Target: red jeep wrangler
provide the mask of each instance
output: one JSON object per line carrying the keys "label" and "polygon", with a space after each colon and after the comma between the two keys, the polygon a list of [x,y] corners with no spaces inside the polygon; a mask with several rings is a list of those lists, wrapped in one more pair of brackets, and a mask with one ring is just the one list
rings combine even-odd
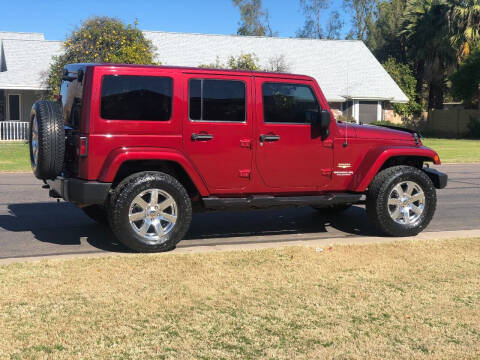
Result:
{"label": "red jeep wrangler", "polygon": [[340,211],[354,204],[365,203],[368,216],[383,233],[392,236],[412,236],[423,230],[433,217],[436,206],[436,189],[446,187],[448,176],[424,166],[425,162],[441,163],[437,152],[423,146],[416,132],[336,122],[316,81],[306,76],[272,73],[168,67],[98,64],[72,64],[64,69],[59,102],[39,101],[34,104],[31,115],[31,161],[34,174],[46,182],[52,196],[76,203],[89,216],[99,222],[108,223],[120,242],[137,251],[162,251],[174,248],[188,230],[193,210],[247,208],[255,209],[282,206],[310,206],[321,211]]}

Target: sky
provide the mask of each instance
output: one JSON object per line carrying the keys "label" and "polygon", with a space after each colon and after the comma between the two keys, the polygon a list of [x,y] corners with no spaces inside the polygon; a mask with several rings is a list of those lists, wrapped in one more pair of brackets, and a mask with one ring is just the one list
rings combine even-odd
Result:
{"label": "sky", "polygon": [[[137,19],[142,30],[195,33],[226,34],[235,34],[240,20],[239,12],[231,0],[83,0],[79,1],[61,0],[0,0],[0,31],[27,32],[37,32],[44,33],[47,40],[63,40],[84,20],[93,15],[117,17],[127,23],[133,23]],[[272,28],[280,37],[294,37],[297,30],[304,24],[304,17],[299,5],[299,0],[263,0],[263,6],[268,9]],[[333,8],[341,9],[341,0],[331,0]],[[342,14],[346,20],[346,15]]]}

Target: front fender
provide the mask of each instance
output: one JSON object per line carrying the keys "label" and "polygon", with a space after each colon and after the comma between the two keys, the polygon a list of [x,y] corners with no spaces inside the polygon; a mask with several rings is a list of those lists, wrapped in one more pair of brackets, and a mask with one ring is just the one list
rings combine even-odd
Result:
{"label": "front fender", "polygon": [[399,146],[397,147],[383,147],[371,149],[364,158],[348,186],[348,191],[359,192],[364,192],[378,172],[388,159],[401,156],[420,157],[429,159],[436,164],[441,164],[437,153],[433,150],[427,147],[422,146],[420,147],[403,147]]}
{"label": "front fender", "polygon": [[144,147],[135,147],[127,148],[123,147],[115,150],[110,153],[106,159],[99,176],[99,181],[112,183],[120,167],[125,161],[140,160],[158,160],[171,161],[179,164],[186,172],[190,177],[199,192],[203,196],[208,196],[209,192],[203,180],[189,160],[181,152],[171,149]]}

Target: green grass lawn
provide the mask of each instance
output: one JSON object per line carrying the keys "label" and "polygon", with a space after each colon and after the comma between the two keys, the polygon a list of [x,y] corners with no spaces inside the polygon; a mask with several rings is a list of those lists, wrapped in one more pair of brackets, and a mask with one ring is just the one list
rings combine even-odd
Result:
{"label": "green grass lawn", "polygon": [[378,245],[335,246],[320,252],[311,247],[296,247],[251,251],[240,251],[191,254],[165,254],[117,256],[93,259],[56,260],[0,266],[0,359],[297,359],[480,359],[480,238],[437,241],[407,241]]}
{"label": "green grass lawn", "polygon": [[438,152],[440,158],[443,163],[457,163],[480,162],[480,140],[468,140],[446,139],[440,139],[428,138],[421,141],[426,146],[430,147]]}
{"label": "green grass lawn", "polygon": [[28,152],[28,144],[18,142],[20,143],[0,143],[0,172],[18,172],[29,171],[31,170]]}
{"label": "green grass lawn", "polygon": [[[427,139],[422,140],[424,145],[432,148],[438,152],[443,163],[457,163],[480,162],[480,140],[467,140],[445,139]],[[28,144],[24,143],[0,143],[0,172],[11,172],[30,171],[31,169],[28,157]]]}

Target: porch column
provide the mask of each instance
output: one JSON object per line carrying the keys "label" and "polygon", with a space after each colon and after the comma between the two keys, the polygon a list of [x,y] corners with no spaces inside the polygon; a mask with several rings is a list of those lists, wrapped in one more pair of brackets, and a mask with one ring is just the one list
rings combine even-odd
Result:
{"label": "porch column", "polygon": [[382,117],[382,102],[380,101],[378,101],[377,108],[377,121],[381,121],[383,120]]}
{"label": "porch column", "polygon": [[357,100],[353,100],[353,117],[357,124],[359,123],[359,101]]}

